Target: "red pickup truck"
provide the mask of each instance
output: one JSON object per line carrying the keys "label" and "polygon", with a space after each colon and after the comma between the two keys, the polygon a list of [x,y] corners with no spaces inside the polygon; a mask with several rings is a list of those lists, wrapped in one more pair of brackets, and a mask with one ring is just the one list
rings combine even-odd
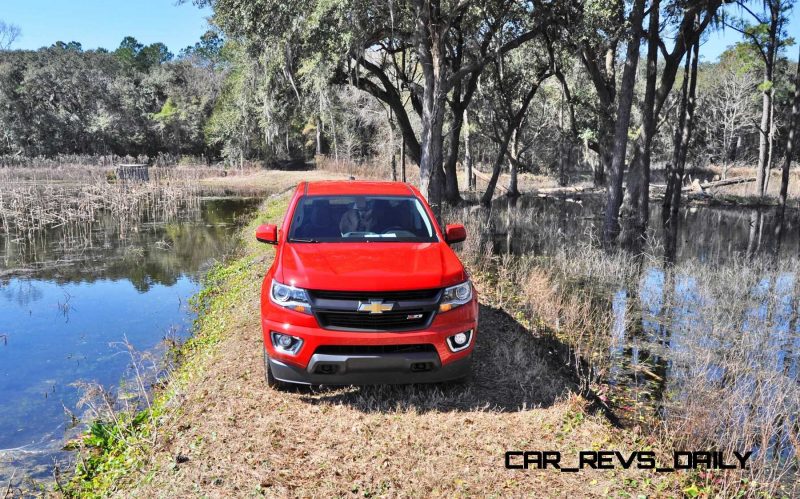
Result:
{"label": "red pickup truck", "polygon": [[261,312],[267,385],[278,388],[287,383],[318,385],[406,384],[463,380],[470,374],[472,353],[477,335],[478,307],[476,292],[463,266],[449,245],[465,240],[466,233],[462,224],[447,225],[443,233],[427,203],[415,187],[401,182],[326,181],[300,183],[291,200],[281,228],[274,225],[260,225],[255,234],[260,242],[276,245],[276,257],[264,279],[261,296]]}

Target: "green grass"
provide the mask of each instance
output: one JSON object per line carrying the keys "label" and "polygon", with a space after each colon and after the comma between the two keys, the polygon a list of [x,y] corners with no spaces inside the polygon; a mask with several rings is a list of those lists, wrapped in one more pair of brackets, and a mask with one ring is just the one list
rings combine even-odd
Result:
{"label": "green grass", "polygon": [[131,472],[145,468],[167,412],[174,414],[175,408],[173,402],[185,386],[201,372],[204,359],[212,355],[216,347],[223,339],[232,305],[241,301],[258,275],[259,266],[252,265],[264,248],[255,242],[253,236],[256,226],[261,223],[278,223],[287,208],[288,197],[281,196],[268,199],[245,228],[241,229],[239,248],[235,256],[214,266],[205,276],[202,290],[191,299],[191,305],[198,315],[193,327],[193,335],[172,353],[178,361],[178,366],[171,374],[168,382],[154,394],[149,408],[136,412],[121,412],[106,420],[92,421],[78,444],[77,464],[71,480],[65,484],[56,484],[57,490],[69,497],[104,497],[115,491]]}

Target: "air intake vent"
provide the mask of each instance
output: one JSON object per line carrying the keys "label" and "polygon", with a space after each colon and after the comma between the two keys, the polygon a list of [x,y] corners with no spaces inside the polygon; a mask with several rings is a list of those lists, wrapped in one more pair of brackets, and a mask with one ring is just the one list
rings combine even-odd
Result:
{"label": "air intake vent", "polygon": [[314,353],[317,354],[342,355],[361,355],[399,353],[406,353],[437,352],[434,346],[430,344],[411,344],[407,345],[327,345],[318,347]]}

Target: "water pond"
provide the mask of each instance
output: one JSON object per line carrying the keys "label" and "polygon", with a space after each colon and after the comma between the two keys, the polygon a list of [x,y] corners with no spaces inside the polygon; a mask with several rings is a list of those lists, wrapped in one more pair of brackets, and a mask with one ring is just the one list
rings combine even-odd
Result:
{"label": "water pond", "polygon": [[203,273],[233,248],[237,226],[259,201],[254,198],[222,198],[200,197],[168,222],[145,217],[134,225],[122,224],[114,216],[102,214],[93,224],[67,224],[31,234],[0,235],[0,483],[5,483],[11,475],[50,478],[54,464],[69,459],[70,454],[61,450],[65,442],[81,429],[77,423],[87,409],[79,403],[86,390],[84,383],[98,383],[107,388],[134,381],[131,352],[144,365],[159,370],[165,339],[180,340],[188,336],[193,316],[187,300],[198,291]]}

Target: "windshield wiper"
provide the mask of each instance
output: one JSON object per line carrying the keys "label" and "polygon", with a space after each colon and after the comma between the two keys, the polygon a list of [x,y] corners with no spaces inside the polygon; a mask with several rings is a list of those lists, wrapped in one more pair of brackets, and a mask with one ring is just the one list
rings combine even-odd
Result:
{"label": "windshield wiper", "polygon": [[293,238],[288,241],[292,242],[311,243],[318,243],[321,241],[314,239],[294,238]]}

